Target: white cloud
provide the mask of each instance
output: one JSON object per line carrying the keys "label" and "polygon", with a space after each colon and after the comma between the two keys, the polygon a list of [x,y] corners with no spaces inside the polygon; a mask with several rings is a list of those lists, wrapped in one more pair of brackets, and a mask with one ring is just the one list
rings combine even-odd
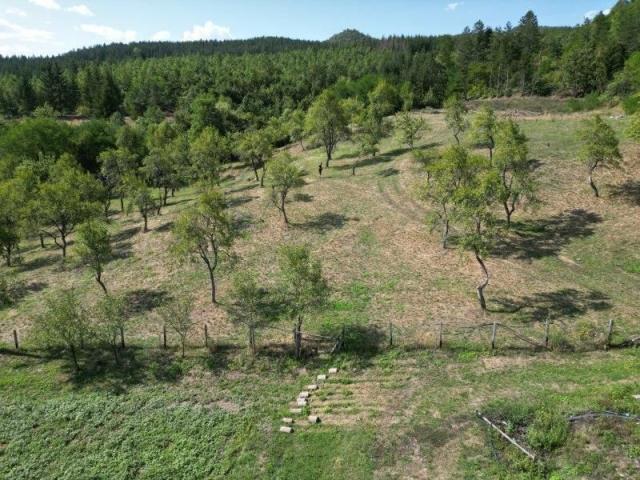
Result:
{"label": "white cloud", "polygon": [[53,39],[53,33],[48,31],[23,27],[8,21],[0,17],[0,40],[6,40],[32,43],[39,42],[46,42]]}
{"label": "white cloud", "polygon": [[170,31],[163,30],[155,33],[151,36],[151,40],[156,41],[165,41],[170,39],[171,35]]}
{"label": "white cloud", "polygon": [[108,26],[91,24],[81,24],[80,29],[85,32],[94,34],[110,42],[118,42],[127,43],[135,41],[137,37],[137,32],[130,30],[119,30]]}
{"label": "white cloud", "polygon": [[[601,11],[598,10],[589,10],[591,11],[587,11],[584,15],[584,18],[589,20],[593,20]],[[606,8],[608,9],[602,10],[603,15],[609,15],[611,11],[611,8]]]}
{"label": "white cloud", "polygon": [[10,7],[5,10],[6,14],[9,15],[17,16],[22,17],[27,17],[27,13],[23,10],[14,7]]}
{"label": "white cloud", "polygon": [[7,56],[11,55],[36,54],[33,44],[51,44],[54,38],[53,33],[48,31],[24,27],[6,20],[0,17],[0,54]]}
{"label": "white cloud", "polygon": [[58,4],[56,0],[29,0],[29,2],[33,4],[47,9],[54,10],[60,10],[61,6]]}
{"label": "white cloud", "polygon": [[89,7],[83,4],[78,4],[80,5],[75,5],[66,9],[67,11],[78,14],[83,16],[92,17],[96,15],[91,11]]}
{"label": "white cloud", "polygon": [[447,5],[445,9],[447,11],[455,11],[459,6],[463,5],[464,2],[455,2],[447,4]]}
{"label": "white cloud", "polygon": [[187,41],[202,40],[222,40],[231,39],[231,33],[230,28],[216,25],[212,21],[208,21],[203,25],[194,25],[192,30],[183,32],[183,40]]}

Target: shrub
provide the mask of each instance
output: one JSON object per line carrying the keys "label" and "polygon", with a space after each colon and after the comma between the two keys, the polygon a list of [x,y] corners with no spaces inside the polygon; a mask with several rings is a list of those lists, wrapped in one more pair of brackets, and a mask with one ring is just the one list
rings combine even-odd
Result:
{"label": "shrub", "polygon": [[623,100],[622,104],[624,112],[628,115],[631,115],[639,111],[640,111],[640,94],[636,94],[628,97]]}
{"label": "shrub", "polygon": [[560,414],[546,410],[539,410],[535,415],[533,422],[527,427],[527,439],[529,444],[534,448],[543,451],[549,452],[563,445],[567,438],[569,431],[569,423],[567,419]]}

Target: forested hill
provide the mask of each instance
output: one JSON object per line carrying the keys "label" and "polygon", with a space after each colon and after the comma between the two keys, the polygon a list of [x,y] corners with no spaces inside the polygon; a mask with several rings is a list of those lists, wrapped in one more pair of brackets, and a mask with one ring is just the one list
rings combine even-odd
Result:
{"label": "forested hill", "polygon": [[367,104],[370,95],[381,81],[389,84],[387,103],[392,111],[408,107],[441,107],[446,98],[454,95],[467,99],[518,94],[535,95],[605,96],[606,101],[631,98],[640,88],[640,0],[620,0],[608,15],[601,14],[579,26],[571,28],[541,28],[534,12],[526,12],[515,25],[493,28],[479,21],[458,35],[426,36],[398,36],[376,39],[354,30],[347,30],[323,42],[271,37],[246,40],[174,43],[160,42],[109,45],[82,49],[53,58],[0,58],[0,115],[11,118],[34,114],[35,109],[46,107],[48,112],[106,118],[116,113],[138,118],[150,109],[175,113],[187,119],[195,106],[205,103],[213,108],[209,121],[223,133],[230,133],[250,127],[261,128],[271,120],[296,109],[306,110],[316,96],[330,88],[341,100],[352,99]]}
{"label": "forested hill", "polygon": [[94,62],[114,62],[132,59],[160,58],[174,56],[228,54],[247,54],[274,53],[322,46],[323,42],[276,37],[257,37],[252,39],[219,41],[215,40],[180,42],[153,41],[143,42],[136,42],[127,44],[119,43],[100,45],[74,50],[55,57],[0,57],[0,73],[15,73],[22,74],[39,69],[54,60],[62,66]]}

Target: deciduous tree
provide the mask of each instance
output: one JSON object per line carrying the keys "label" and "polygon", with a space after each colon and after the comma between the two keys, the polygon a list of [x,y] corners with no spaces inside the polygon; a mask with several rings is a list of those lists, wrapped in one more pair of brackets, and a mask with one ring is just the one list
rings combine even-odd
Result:
{"label": "deciduous tree", "polygon": [[271,199],[273,204],[282,214],[285,225],[290,225],[286,211],[286,201],[288,193],[293,189],[300,187],[304,185],[303,172],[294,164],[294,160],[289,153],[284,153],[271,162],[268,174],[271,188]]}
{"label": "deciduous tree", "polygon": [[593,179],[594,172],[599,168],[619,168],[621,164],[622,156],[619,150],[619,142],[613,129],[597,114],[593,119],[586,121],[583,128],[580,133],[580,137],[583,143],[580,156],[588,171],[588,182],[596,197],[599,197],[599,191]]}
{"label": "deciduous tree", "polygon": [[460,145],[460,136],[468,127],[468,122],[466,118],[467,109],[463,101],[458,96],[452,96],[447,99],[445,103],[445,120],[448,127],[451,131],[458,145]]}
{"label": "deciduous tree", "polygon": [[306,315],[324,305],[328,297],[328,285],[322,273],[321,263],[312,257],[309,247],[301,245],[287,245],[280,248],[279,253],[279,285],[278,290],[281,302],[291,319],[295,321],[295,354],[298,359],[301,355],[302,349],[302,324]]}
{"label": "deciduous tree", "polygon": [[230,249],[236,236],[232,218],[227,209],[227,204],[222,191],[213,187],[206,190],[201,194],[193,208],[189,209],[179,217],[173,229],[174,238],[173,251],[179,258],[194,261],[202,261],[206,266],[209,274],[211,286],[211,301],[216,305],[216,283],[214,273],[222,257],[231,255]]}
{"label": "deciduous tree", "polygon": [[102,279],[105,263],[112,257],[111,241],[108,229],[104,223],[97,220],[89,220],[78,227],[76,238],[77,245],[76,252],[81,262],[90,268],[93,272],[97,282],[103,290],[106,295],[107,289]]}
{"label": "deciduous tree", "polygon": [[348,135],[348,119],[336,95],[330,90],[326,90],[318,96],[309,109],[305,123],[307,133],[308,132],[321,142],[324,147],[326,155],[326,167],[328,167],[334,151],[339,141]]}

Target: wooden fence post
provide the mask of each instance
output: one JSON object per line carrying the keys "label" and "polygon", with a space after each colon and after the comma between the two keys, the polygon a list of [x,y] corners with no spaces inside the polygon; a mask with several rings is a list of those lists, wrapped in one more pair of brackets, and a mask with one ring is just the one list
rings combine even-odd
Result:
{"label": "wooden fence post", "polygon": [[389,347],[393,347],[393,325],[391,321],[389,323]]}
{"label": "wooden fence post", "polygon": [[612,336],[614,323],[613,319],[610,319],[608,325],[607,333],[606,348],[609,348],[611,344],[611,342]]}
{"label": "wooden fence post", "polygon": [[15,347],[16,350],[19,350],[19,345],[18,334],[16,329],[13,330],[13,335]]}
{"label": "wooden fence post", "polygon": [[166,349],[167,347],[167,334],[166,325],[163,325],[163,348]]}
{"label": "wooden fence post", "polygon": [[497,323],[495,322],[493,322],[492,331],[491,344],[491,348],[492,350],[495,349],[496,338],[497,330]]}
{"label": "wooden fence post", "polygon": [[439,325],[438,345],[438,348],[441,349],[443,345],[443,324],[442,321]]}
{"label": "wooden fence post", "polygon": [[548,350],[549,342],[549,318],[547,317],[545,321],[544,340],[544,344],[546,349],[547,348]]}

